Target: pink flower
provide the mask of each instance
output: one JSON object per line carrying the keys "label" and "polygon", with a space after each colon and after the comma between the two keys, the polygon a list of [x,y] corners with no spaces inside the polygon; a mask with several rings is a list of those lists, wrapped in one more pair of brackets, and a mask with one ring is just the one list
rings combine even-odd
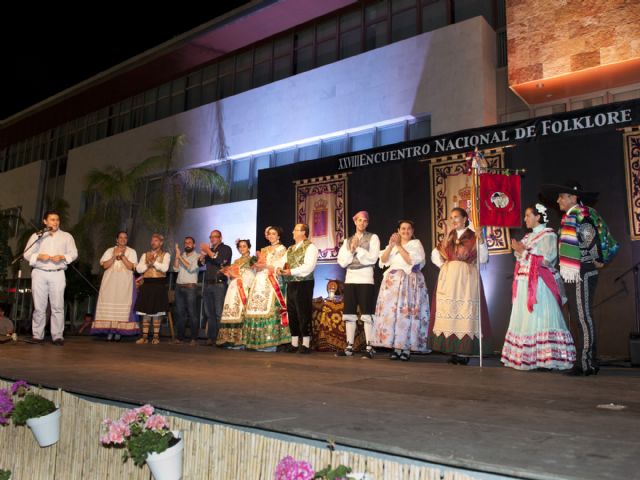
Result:
{"label": "pink flower", "polygon": [[25,395],[27,390],[29,390],[29,386],[27,382],[23,380],[19,380],[14,383],[11,388],[11,393],[14,395],[18,394],[19,396],[23,396]]}
{"label": "pink flower", "polygon": [[147,404],[135,409],[136,413],[141,413],[147,417],[150,417],[154,412],[154,407],[148,404]]}
{"label": "pink flower", "polygon": [[166,419],[160,415],[151,415],[147,420],[144,427],[153,430],[161,430],[168,427]]}
{"label": "pink flower", "polygon": [[128,410],[121,416],[120,421],[121,422],[128,425],[135,422],[137,420],[138,414],[135,410]]}
{"label": "pink flower", "polygon": [[304,461],[297,461],[289,455],[280,460],[276,468],[274,475],[274,480],[312,480],[315,474],[315,472],[310,464]]}

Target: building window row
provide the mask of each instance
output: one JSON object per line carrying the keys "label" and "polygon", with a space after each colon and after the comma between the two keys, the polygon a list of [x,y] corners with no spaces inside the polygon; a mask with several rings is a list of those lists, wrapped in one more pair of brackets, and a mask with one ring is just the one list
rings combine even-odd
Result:
{"label": "building window row", "polygon": [[504,28],[504,0],[367,0],[286,32],[228,56],[187,75],[20,142],[0,151],[0,172],[10,170],[38,160],[54,160],[66,155],[68,150],[209,103],[376,48],[479,15],[483,16],[495,28]]}

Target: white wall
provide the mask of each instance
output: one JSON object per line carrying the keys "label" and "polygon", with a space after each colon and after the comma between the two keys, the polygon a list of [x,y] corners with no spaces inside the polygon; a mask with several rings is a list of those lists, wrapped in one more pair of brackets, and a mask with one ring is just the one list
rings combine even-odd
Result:
{"label": "white wall", "polygon": [[495,34],[481,16],[414,37],[331,64],[207,105],[69,151],[65,190],[65,197],[71,205],[70,217],[74,223],[79,215],[80,201],[87,173],[94,168],[101,169],[111,164],[127,168],[150,156],[154,139],[162,136],[186,133],[188,142],[178,163],[185,166],[204,163],[220,157],[223,150],[233,155],[406,116],[428,113],[432,115],[432,131],[434,135],[457,130],[496,123]]}

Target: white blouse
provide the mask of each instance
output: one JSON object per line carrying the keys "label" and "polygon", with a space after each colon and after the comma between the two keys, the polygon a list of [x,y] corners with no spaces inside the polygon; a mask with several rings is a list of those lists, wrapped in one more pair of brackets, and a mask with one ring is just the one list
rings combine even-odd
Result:
{"label": "white blouse", "polygon": [[415,265],[419,265],[420,270],[424,267],[426,260],[426,255],[422,243],[417,239],[413,239],[403,245],[404,249],[408,252],[412,263],[408,265],[398,250],[396,246],[393,247],[386,262],[382,261],[383,250],[380,255],[379,265],[381,268],[390,267],[384,274],[386,276],[390,270],[402,269],[408,275],[412,270]]}

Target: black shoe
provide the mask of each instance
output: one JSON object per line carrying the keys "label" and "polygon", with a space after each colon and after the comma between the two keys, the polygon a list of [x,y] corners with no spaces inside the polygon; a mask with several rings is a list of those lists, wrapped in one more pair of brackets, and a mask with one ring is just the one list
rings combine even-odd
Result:
{"label": "black shoe", "polygon": [[459,365],[468,365],[470,358],[468,357],[457,356],[457,361]]}
{"label": "black shoe", "polygon": [[300,354],[309,354],[311,353],[311,349],[310,348],[303,345],[300,345],[298,352]]}
{"label": "black shoe", "polygon": [[400,355],[395,351],[393,351],[390,355],[390,360],[398,360],[400,359]]}
{"label": "black shoe", "polygon": [[455,364],[454,365],[459,363],[458,361],[459,357],[456,355],[451,355],[449,359],[448,358],[447,363],[451,364]]}
{"label": "black shoe", "polygon": [[409,361],[410,359],[410,353],[408,352],[402,352],[399,357],[400,360],[403,361]]}
{"label": "black shoe", "polygon": [[571,376],[584,376],[585,372],[580,367],[576,366],[574,366],[574,367],[564,373],[564,375]]}
{"label": "black shoe", "polygon": [[336,352],[335,356],[340,357],[348,357],[353,356],[353,349],[352,345],[348,344],[345,350]]}
{"label": "black shoe", "polygon": [[28,343],[41,345],[44,344],[44,339],[40,339],[33,337],[32,338],[30,341],[25,341]]}
{"label": "black shoe", "polygon": [[372,349],[367,349],[361,356],[362,359],[373,359],[375,354],[374,350]]}
{"label": "black shoe", "polygon": [[285,352],[288,353],[296,353],[299,351],[299,347],[297,346],[290,345],[286,348]]}
{"label": "black shoe", "polygon": [[60,346],[64,346],[64,340],[60,338],[60,339],[53,340],[53,345]]}
{"label": "black shoe", "polygon": [[114,337],[114,341],[116,342],[120,342],[121,340],[121,335],[117,334],[115,334]]}
{"label": "black shoe", "polygon": [[600,369],[599,367],[595,366],[584,371],[584,375],[586,376],[593,375],[597,375]]}

